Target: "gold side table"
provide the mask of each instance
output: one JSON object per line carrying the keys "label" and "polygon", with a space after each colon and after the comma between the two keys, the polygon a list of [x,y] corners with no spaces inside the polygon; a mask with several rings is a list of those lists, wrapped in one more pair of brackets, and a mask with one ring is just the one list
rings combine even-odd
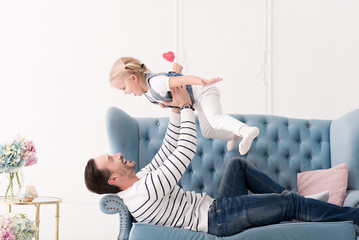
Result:
{"label": "gold side table", "polygon": [[[24,202],[17,200],[16,199],[12,201],[9,199],[4,200],[4,196],[0,197],[0,205],[8,205],[8,209],[9,213],[10,214],[12,210],[12,205],[34,205],[36,210],[35,219],[36,226],[37,226],[39,230],[40,216],[40,205],[56,204],[56,214],[55,216],[56,224],[55,228],[56,232],[55,239],[58,240],[59,238],[59,206],[63,199],[55,197],[40,196],[36,198],[31,202]],[[39,232],[36,237],[36,240],[39,240]]]}

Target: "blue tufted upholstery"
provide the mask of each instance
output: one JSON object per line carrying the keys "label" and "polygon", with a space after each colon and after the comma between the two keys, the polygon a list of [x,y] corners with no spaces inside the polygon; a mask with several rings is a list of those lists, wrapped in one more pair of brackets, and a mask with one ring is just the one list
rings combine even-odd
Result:
{"label": "blue tufted upholstery", "polygon": [[[256,126],[260,129],[260,133],[253,143],[249,152],[243,157],[252,162],[274,180],[287,189],[297,191],[296,177],[297,173],[310,170],[325,169],[345,161],[351,167],[349,181],[350,197],[346,204],[354,206],[359,202],[359,151],[357,146],[359,145],[359,110],[356,110],[337,120],[311,120],[297,119],[268,115],[245,115],[233,114],[232,116],[249,125]],[[168,123],[168,118],[133,118],[118,108],[113,107],[108,110],[107,117],[107,126],[111,153],[121,152],[127,160],[135,160],[139,163],[137,170],[149,163],[161,145]],[[211,197],[216,197],[223,172],[229,158],[240,155],[237,147],[231,152],[226,152],[226,141],[203,138],[197,123],[198,134],[197,139],[197,152],[189,167],[178,183],[185,190],[193,190],[197,192],[207,192]],[[112,213],[113,209],[104,206],[104,202],[115,199],[117,195],[107,195],[102,199],[101,208],[104,212]],[[125,231],[120,231],[120,239],[127,239],[131,226],[127,226]],[[348,151],[345,159],[341,159],[341,147]],[[131,232],[130,239],[136,239],[136,234]],[[331,147],[331,141],[335,141],[338,146]],[[203,239],[218,239],[205,233],[209,237]],[[331,161],[331,155],[335,155],[335,162]],[[150,225],[151,231],[156,231],[151,228],[157,228]],[[195,232],[187,231],[191,234],[196,234]],[[330,139],[338,135],[335,140]],[[133,229],[142,228],[141,225]],[[347,222],[342,224],[353,225]],[[241,239],[238,233],[238,238],[233,239]],[[347,147],[344,143],[350,144]],[[345,129],[344,134],[341,129]]]}

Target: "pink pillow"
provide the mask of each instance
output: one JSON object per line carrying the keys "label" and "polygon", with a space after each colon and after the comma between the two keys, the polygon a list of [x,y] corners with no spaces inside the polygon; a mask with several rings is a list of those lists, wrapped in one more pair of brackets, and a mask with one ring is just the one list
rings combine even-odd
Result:
{"label": "pink pillow", "polygon": [[346,162],[329,169],[316,170],[312,171],[308,171],[297,174],[297,181],[298,193],[301,195],[310,195],[319,193],[328,190],[329,192],[329,198],[328,202],[340,206],[342,206],[346,196],[346,192],[348,183],[348,172]]}

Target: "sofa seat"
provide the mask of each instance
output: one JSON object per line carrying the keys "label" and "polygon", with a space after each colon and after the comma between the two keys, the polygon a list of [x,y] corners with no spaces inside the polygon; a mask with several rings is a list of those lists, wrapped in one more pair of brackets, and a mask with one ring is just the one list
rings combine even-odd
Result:
{"label": "sofa seat", "polygon": [[356,240],[355,226],[352,222],[348,221],[342,222],[296,222],[284,223],[253,228],[233,236],[225,237],[216,237],[216,236],[203,233],[199,233],[188,230],[176,228],[159,226],[137,223],[133,224],[130,235],[130,240],[156,239],[157,240],[217,240],[221,239],[226,240],[257,240],[255,239],[266,240]]}

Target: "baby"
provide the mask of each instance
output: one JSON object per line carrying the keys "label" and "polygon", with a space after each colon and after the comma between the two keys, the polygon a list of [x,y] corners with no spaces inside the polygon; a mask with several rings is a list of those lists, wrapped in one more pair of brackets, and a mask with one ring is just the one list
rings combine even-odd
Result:
{"label": "baby", "polygon": [[227,140],[227,150],[232,151],[240,139],[242,139],[238,147],[241,155],[245,155],[249,150],[253,140],[259,135],[259,129],[256,127],[249,126],[227,114],[223,114],[220,102],[220,94],[218,89],[214,84],[222,80],[222,78],[215,78],[207,80],[196,76],[186,75],[181,75],[182,66],[175,63],[173,66],[173,71],[166,73],[152,73],[140,60],[130,57],[122,57],[115,62],[110,74],[110,82],[112,86],[122,91],[126,94],[133,94],[137,96],[145,95],[151,103],[162,104],[166,106],[166,102],[172,101],[172,97],[170,89],[175,87],[186,86],[192,100],[192,104],[183,106],[183,108],[190,108],[198,111],[198,117],[201,130],[204,137],[225,140]]}

